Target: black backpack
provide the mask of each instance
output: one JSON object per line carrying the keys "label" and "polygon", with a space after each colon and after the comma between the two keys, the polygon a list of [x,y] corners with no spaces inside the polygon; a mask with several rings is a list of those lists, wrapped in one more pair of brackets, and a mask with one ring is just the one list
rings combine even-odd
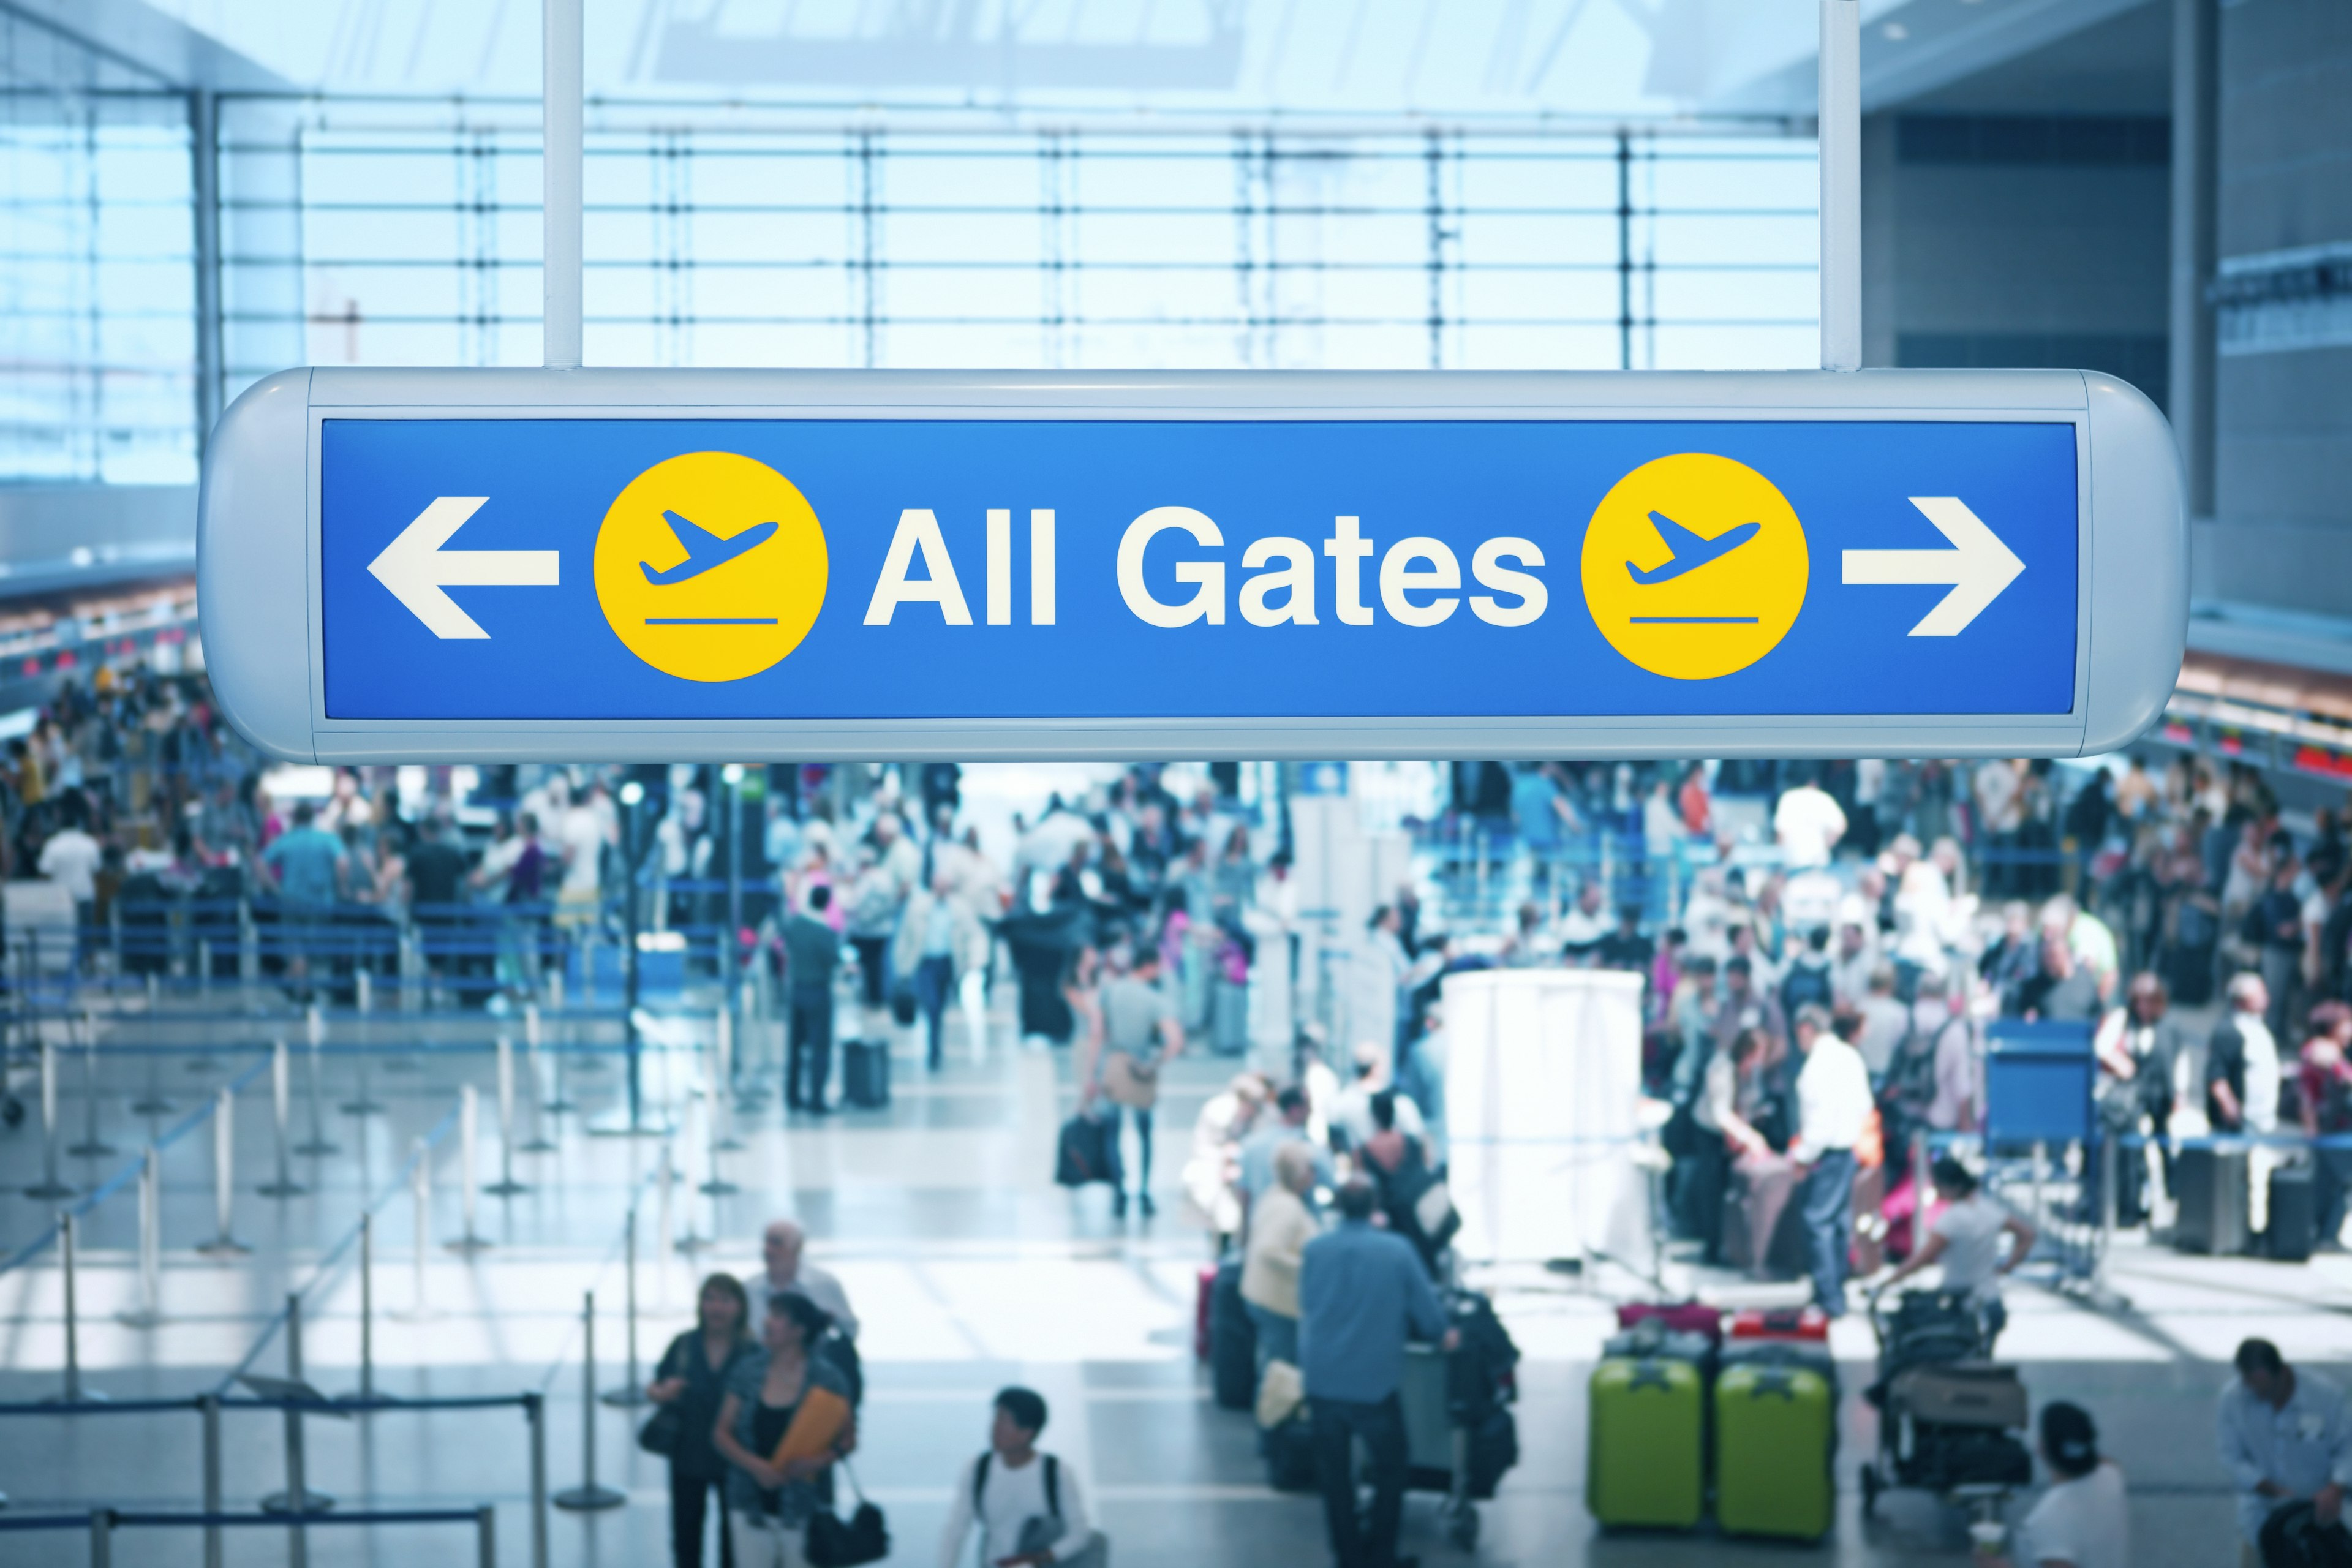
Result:
{"label": "black backpack", "polygon": [[2352,1533],[2342,1521],[2326,1526],[2317,1523],[2311,1502],[2295,1500],[2273,1511],[2260,1531],[2258,1548],[2263,1568],[2352,1568]]}

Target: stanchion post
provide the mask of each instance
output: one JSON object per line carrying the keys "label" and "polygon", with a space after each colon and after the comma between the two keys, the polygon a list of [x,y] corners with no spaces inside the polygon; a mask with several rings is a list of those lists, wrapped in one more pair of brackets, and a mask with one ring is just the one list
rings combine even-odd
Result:
{"label": "stanchion post", "polygon": [[[740,1191],[737,1185],[724,1178],[720,1167],[720,1151],[731,1145],[717,1137],[723,1093],[715,1086],[704,1098],[707,1178],[698,1190],[705,1194],[718,1198]],[[714,1212],[714,1233],[718,1227],[718,1219]]]}
{"label": "stanchion post", "polygon": [[668,1258],[673,1251],[675,1169],[669,1142],[665,1142],[661,1150],[656,1181],[657,1199],[657,1217],[656,1255],[657,1268],[658,1299],[666,1303],[668,1300]]}
{"label": "stanchion post", "polygon": [[105,1506],[91,1509],[89,1538],[90,1568],[111,1568],[111,1538],[114,1510]]}
{"label": "stanchion post", "polygon": [[649,1402],[641,1382],[637,1331],[638,1322],[638,1211],[634,1198],[625,1219],[625,1374],[623,1384],[601,1395],[604,1404],[615,1407],[633,1408]]}
{"label": "stanchion post", "polygon": [[598,1404],[595,1384],[594,1321],[594,1293],[585,1292],[583,1315],[583,1479],[579,1486],[557,1494],[553,1500],[555,1506],[576,1511],[600,1510],[621,1506],[626,1500],[622,1493],[597,1484],[595,1432]]}
{"label": "stanchion post", "polygon": [[373,1214],[363,1212],[361,1217],[359,1237],[360,1342],[360,1381],[358,1394],[362,1401],[371,1401],[375,1397],[373,1344]]}
{"label": "stanchion post", "polygon": [[211,1521],[203,1529],[204,1568],[223,1568],[224,1548],[221,1527],[216,1521],[224,1507],[224,1494],[219,1395],[215,1392],[199,1395],[202,1455],[202,1509]]}
{"label": "stanchion post", "polygon": [[549,1495],[547,1466],[544,1395],[536,1390],[523,1394],[530,1455],[531,1568],[549,1568]]}
{"label": "stanchion post", "polygon": [[[321,1511],[333,1506],[332,1497],[308,1489],[302,1409],[298,1404],[289,1403],[283,1408],[286,1490],[265,1497],[259,1505],[265,1512],[299,1515]],[[306,1382],[303,1353],[303,1309],[299,1292],[288,1295],[285,1323],[286,1376],[290,1383],[300,1385]],[[303,1562],[308,1547],[299,1525],[290,1533],[295,1548],[294,1562]]]}
{"label": "stanchion post", "polygon": [[[691,1190],[684,1205],[687,1223],[684,1235],[676,1244],[676,1251],[689,1257],[697,1256],[709,1244],[699,1235]],[[679,1128],[680,1141],[690,1150],[694,1145],[691,1122],[699,1100],[698,1096],[688,1099],[685,1126]],[[664,1147],[666,1160],[675,1144],[666,1141]],[[691,1183],[691,1173],[689,1169],[683,1173],[688,1182]]]}
{"label": "stanchion post", "polygon": [[308,1007],[306,1018],[307,1046],[307,1098],[310,1126],[309,1139],[294,1152],[310,1158],[340,1153],[340,1147],[326,1138],[322,1107],[321,1073],[321,1052],[326,1035],[326,1025],[321,1008],[315,1002]]}
{"label": "stanchion post", "polygon": [[130,1106],[133,1115],[158,1116],[169,1113],[173,1106],[163,1098],[161,1088],[161,1053],[152,1050],[147,1054],[144,1087],[141,1098]]}
{"label": "stanchion post", "polygon": [[293,1182],[290,1171],[289,1120],[290,1112],[290,1058],[286,1042],[281,1038],[273,1043],[271,1063],[276,1178],[257,1190],[264,1195],[280,1199],[301,1194],[308,1190]]}
{"label": "stanchion post", "polygon": [[206,1255],[234,1255],[247,1253],[250,1249],[233,1237],[232,1225],[234,1182],[234,1127],[235,1098],[233,1090],[225,1086],[217,1091],[214,1112],[214,1163],[216,1234],[213,1239],[200,1245],[196,1250]]}
{"label": "stanchion post", "polygon": [[138,1269],[140,1299],[137,1308],[119,1313],[120,1321],[130,1326],[147,1329],[162,1321],[160,1300],[161,1252],[160,1224],[161,1179],[161,1150],[151,1143],[144,1152],[138,1191]]}
{"label": "stanchion post", "polygon": [[458,1127],[462,1235],[447,1243],[451,1250],[468,1254],[486,1248],[491,1244],[480,1236],[477,1228],[478,1103],[475,1086],[468,1084],[460,1087]]}
{"label": "stanchion post", "polygon": [[58,1090],[56,1052],[53,1043],[43,1037],[38,1042],[39,1089],[43,1142],[43,1180],[38,1184],[25,1190],[26,1196],[43,1201],[72,1196],[78,1189],[62,1180],[59,1169]]}
{"label": "stanchion post", "polygon": [[515,1151],[515,1079],[512,1046],[509,1037],[502,1032],[495,1039],[500,1172],[499,1180],[487,1190],[495,1195],[509,1197],[528,1192],[530,1187],[514,1178],[513,1157]]}
{"label": "stanchion post", "polygon": [[[552,1049],[551,1085],[551,1097],[541,1106],[547,1113],[558,1115],[577,1110],[577,1106],[568,1095],[568,1053],[559,1039]],[[541,1026],[541,1016],[536,1003],[526,1008],[527,1038],[537,1047]],[[562,971],[560,967],[548,972],[553,989],[552,1005],[561,1006]]]}
{"label": "stanchion post", "polygon": [[79,1329],[77,1258],[77,1218],[72,1213],[61,1211],[58,1219],[63,1306],[64,1359],[62,1401],[68,1405],[80,1403],[84,1397],[79,1352]]}
{"label": "stanchion post", "polygon": [[537,1002],[525,1003],[523,1013],[525,1033],[524,1094],[530,1115],[531,1136],[519,1146],[521,1152],[539,1153],[552,1152],[556,1146],[546,1135],[543,1115],[556,1107],[541,1100],[542,1025]]}
{"label": "stanchion post", "polygon": [[495,1509],[490,1505],[483,1504],[477,1510],[478,1568],[497,1568],[497,1557],[495,1522]]}
{"label": "stanchion post", "polygon": [[420,1137],[413,1141],[411,1175],[413,1223],[412,1289],[410,1309],[395,1315],[407,1321],[425,1321],[435,1316],[427,1302],[427,1260],[431,1247],[430,1236],[432,1196],[431,1150],[425,1140]]}
{"label": "stanchion post", "polygon": [[733,1117],[735,1068],[733,1016],[724,995],[714,1016],[713,1053],[714,1085],[712,1107],[716,1139],[713,1149],[732,1152],[745,1147],[736,1135]]}

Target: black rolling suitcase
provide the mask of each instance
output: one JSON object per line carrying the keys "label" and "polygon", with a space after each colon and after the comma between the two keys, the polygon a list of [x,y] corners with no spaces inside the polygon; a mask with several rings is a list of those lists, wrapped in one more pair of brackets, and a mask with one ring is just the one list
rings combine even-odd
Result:
{"label": "black rolling suitcase", "polygon": [[2175,1161],[2174,1187],[2179,1210],[2172,1239],[2176,1250],[2218,1256],[2242,1254],[2248,1247],[2248,1150],[2198,1144],[2182,1147]]}
{"label": "black rolling suitcase", "polygon": [[2317,1228],[2317,1187],[2315,1168],[2305,1163],[2273,1169],[2268,1181],[2268,1223],[2263,1237],[2263,1253],[2273,1261],[2305,1262],[2314,1251]]}
{"label": "black rolling suitcase", "polygon": [[850,1105],[862,1109],[886,1109],[890,1102],[890,1062],[887,1043],[855,1040],[845,1043],[844,1049],[844,1098]]}
{"label": "black rolling suitcase", "polygon": [[1230,1258],[1220,1266],[1212,1290],[1210,1329],[1213,1394],[1218,1406],[1244,1411],[1253,1407],[1256,1398],[1255,1331],[1241,1293],[1242,1264]]}

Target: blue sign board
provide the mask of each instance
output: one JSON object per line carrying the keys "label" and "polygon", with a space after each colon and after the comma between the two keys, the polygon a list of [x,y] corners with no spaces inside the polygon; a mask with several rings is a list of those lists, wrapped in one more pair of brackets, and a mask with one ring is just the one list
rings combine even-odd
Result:
{"label": "blue sign board", "polygon": [[2077,424],[2069,419],[893,418],[370,417],[329,410],[317,425],[317,626],[324,721],[1145,719],[1316,716],[2063,715],[2076,709],[2083,540]]}

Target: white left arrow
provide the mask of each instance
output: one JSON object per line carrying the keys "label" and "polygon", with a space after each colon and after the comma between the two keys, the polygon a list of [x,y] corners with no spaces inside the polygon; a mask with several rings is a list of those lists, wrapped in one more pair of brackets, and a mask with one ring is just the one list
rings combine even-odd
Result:
{"label": "white left arrow", "polygon": [[1948,550],[1843,551],[1843,581],[1848,584],[1901,585],[1951,584],[1951,591],[1907,634],[1912,637],[1952,637],[1965,629],[2024,569],[2024,563],[1962,501],[1953,497],[1914,497],[1909,500],[1955,547]]}
{"label": "white left arrow", "polygon": [[444,589],[456,586],[559,586],[559,551],[448,551],[441,548],[488,498],[481,497],[440,497],[430,502],[370,564],[368,570],[437,637],[445,639],[487,639],[489,635],[450,598]]}

